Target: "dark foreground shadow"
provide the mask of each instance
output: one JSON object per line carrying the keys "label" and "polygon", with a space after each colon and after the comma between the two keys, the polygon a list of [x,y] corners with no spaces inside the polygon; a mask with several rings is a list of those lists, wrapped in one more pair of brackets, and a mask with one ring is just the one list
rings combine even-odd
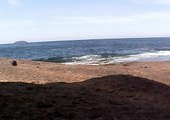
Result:
{"label": "dark foreground shadow", "polygon": [[114,76],[108,76],[100,78],[96,78],[88,80],[84,82],[68,84],[66,83],[54,83],[43,85],[38,85],[22,83],[0,83],[0,119],[3,120],[170,120],[170,87],[160,83],[150,80],[143,78],[136,77],[125,75],[118,75]]}

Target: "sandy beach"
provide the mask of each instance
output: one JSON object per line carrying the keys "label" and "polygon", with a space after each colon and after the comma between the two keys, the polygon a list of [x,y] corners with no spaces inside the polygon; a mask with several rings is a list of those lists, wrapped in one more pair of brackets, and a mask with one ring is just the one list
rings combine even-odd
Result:
{"label": "sandy beach", "polygon": [[73,82],[79,82],[94,78],[112,75],[129,75],[146,78],[149,79],[168,85],[170,85],[170,62],[137,62],[125,63],[121,63],[106,65],[67,65],[54,63],[46,62],[41,62],[25,60],[17,60],[18,64],[19,65],[15,67],[10,64],[11,59],[0,59],[0,76],[1,82],[21,82],[38,84],[42,84],[60,82],[72,83]]}
{"label": "sandy beach", "polygon": [[169,120],[170,118],[170,67],[170,62],[141,62],[121,63],[106,65],[98,65],[94,66],[88,65],[66,65],[54,63],[43,62],[24,60],[17,60],[18,65],[13,67],[10,63],[11,59],[0,59],[0,107],[1,105],[0,119],[7,120],[20,119],[31,120],[29,119],[42,120],[71,120],[69,119],[78,120]]}

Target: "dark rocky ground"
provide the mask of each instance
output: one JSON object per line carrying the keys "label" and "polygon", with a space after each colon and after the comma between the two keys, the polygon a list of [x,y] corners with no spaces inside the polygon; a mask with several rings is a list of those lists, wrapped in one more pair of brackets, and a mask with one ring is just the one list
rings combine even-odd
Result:
{"label": "dark rocky ground", "polygon": [[51,83],[43,85],[30,84],[26,83],[0,83],[0,120],[170,120],[170,87],[166,85],[150,80],[144,78],[129,76],[131,75],[114,75],[112,76],[107,76],[99,78],[90,79],[83,82],[71,83]]}

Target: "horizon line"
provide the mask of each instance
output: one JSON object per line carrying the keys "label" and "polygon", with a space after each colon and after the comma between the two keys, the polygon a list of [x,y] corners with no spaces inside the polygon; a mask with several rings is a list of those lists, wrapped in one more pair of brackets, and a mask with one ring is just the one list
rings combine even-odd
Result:
{"label": "horizon line", "polygon": [[30,41],[32,42],[25,40],[19,40],[12,43],[8,43],[2,44],[4,43],[1,44],[0,42],[0,45],[6,45],[13,44],[17,42],[24,41],[28,43],[28,44],[31,43],[38,43],[53,42],[65,42],[69,41],[67,42],[72,41],[81,41],[96,40],[116,40],[131,39],[147,39],[162,38],[170,38],[170,36],[164,36],[162,37],[126,37],[112,38],[86,38],[88,39],[84,38],[85,39],[81,38],[83,39],[77,39],[73,40],[75,39],[70,39],[56,40],[46,40],[42,41],[44,40],[35,42]]}

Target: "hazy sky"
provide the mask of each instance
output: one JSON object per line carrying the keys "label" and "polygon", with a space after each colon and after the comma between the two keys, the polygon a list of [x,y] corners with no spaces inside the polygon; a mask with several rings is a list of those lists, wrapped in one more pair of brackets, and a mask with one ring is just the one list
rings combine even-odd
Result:
{"label": "hazy sky", "polygon": [[163,36],[170,36],[170,0],[0,0],[0,43],[8,43],[21,40],[25,40],[33,42],[39,41],[56,40],[82,39],[93,38],[108,38],[131,37],[140,37]]}

